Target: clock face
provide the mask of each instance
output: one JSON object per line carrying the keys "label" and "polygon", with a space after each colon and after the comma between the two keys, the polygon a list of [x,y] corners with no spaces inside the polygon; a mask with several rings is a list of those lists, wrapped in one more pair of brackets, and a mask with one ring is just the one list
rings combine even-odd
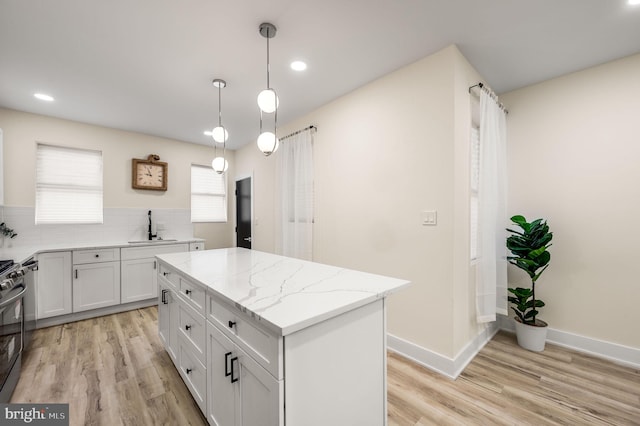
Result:
{"label": "clock face", "polygon": [[162,187],[164,182],[164,169],[162,166],[153,164],[138,164],[136,181],[138,185],[142,186],[151,187]]}
{"label": "clock face", "polygon": [[167,191],[167,163],[147,160],[133,159],[132,176],[132,187],[135,189],[143,189],[163,191]]}

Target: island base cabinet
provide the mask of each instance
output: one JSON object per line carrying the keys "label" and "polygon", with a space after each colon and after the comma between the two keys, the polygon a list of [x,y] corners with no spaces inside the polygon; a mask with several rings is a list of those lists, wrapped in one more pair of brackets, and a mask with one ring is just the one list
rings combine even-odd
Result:
{"label": "island base cabinet", "polygon": [[283,381],[276,379],[213,325],[207,321],[207,417],[210,425],[221,426],[279,426],[284,424],[284,413],[283,404],[284,390]]}
{"label": "island base cabinet", "polygon": [[158,319],[159,337],[175,365],[178,365],[177,359],[178,329],[177,320],[178,322],[178,300],[176,295],[166,283],[160,281],[159,284]]}
{"label": "island base cabinet", "polygon": [[329,425],[353,425],[382,426],[387,424],[386,401],[386,340],[384,332],[386,319],[383,299],[377,301],[286,336],[284,347],[284,369],[286,373],[286,425],[324,426]]}

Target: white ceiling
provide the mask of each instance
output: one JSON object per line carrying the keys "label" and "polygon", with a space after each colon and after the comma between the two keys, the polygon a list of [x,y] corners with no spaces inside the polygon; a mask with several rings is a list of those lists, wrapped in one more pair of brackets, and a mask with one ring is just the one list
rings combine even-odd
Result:
{"label": "white ceiling", "polygon": [[[262,21],[272,22],[279,30],[271,42],[271,83],[280,96],[279,123],[289,122],[366,83],[454,43],[494,90],[500,93],[625,56],[640,52],[640,6],[629,6],[626,0],[193,0],[0,0],[0,106],[10,108],[202,144],[212,141],[202,133],[217,123],[217,91],[210,82],[215,78],[225,79],[229,85],[222,91],[223,121],[231,135],[227,146],[237,148],[255,140],[260,120],[255,95],[266,86],[266,41],[257,30]],[[288,64],[294,59],[304,59],[310,67],[303,73],[291,71]],[[35,92],[51,93],[57,100],[49,104],[33,98]]]}

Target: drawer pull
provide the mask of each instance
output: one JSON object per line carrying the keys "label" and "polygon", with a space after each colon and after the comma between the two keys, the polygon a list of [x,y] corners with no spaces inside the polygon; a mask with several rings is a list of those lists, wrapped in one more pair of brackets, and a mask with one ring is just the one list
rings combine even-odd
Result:
{"label": "drawer pull", "polygon": [[190,330],[192,326],[190,325],[185,325],[185,330],[189,331]]}
{"label": "drawer pull", "polygon": [[225,355],[225,377],[227,377],[231,375],[231,373],[228,369],[229,360],[229,356],[233,353],[231,352],[227,352]]}
{"label": "drawer pull", "polygon": [[238,357],[233,357],[235,358],[231,358],[231,373],[231,383],[234,383],[238,381],[240,379],[238,378],[234,378],[234,364],[233,366],[234,361],[238,362]]}
{"label": "drawer pull", "polygon": [[185,294],[188,295],[189,295],[193,292],[191,290],[187,289],[186,291],[185,289]]}
{"label": "drawer pull", "polygon": [[163,276],[165,276],[165,277],[169,275],[171,273],[169,272],[163,272]]}
{"label": "drawer pull", "polygon": [[162,299],[161,299],[163,304],[168,304],[168,302],[166,298],[166,294],[168,290],[164,289],[162,291]]}
{"label": "drawer pull", "polygon": [[236,322],[234,321],[229,320],[228,322],[228,326],[229,328],[233,328],[236,324]]}
{"label": "drawer pull", "polygon": [[189,368],[186,369],[186,374],[190,374],[193,370]]}
{"label": "drawer pull", "polygon": [[95,258],[99,258],[99,254],[95,254]]}

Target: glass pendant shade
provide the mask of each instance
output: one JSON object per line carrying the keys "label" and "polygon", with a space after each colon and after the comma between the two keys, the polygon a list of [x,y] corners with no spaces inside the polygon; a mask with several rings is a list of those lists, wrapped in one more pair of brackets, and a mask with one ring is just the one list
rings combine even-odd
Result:
{"label": "glass pendant shade", "polygon": [[222,126],[218,126],[212,130],[212,138],[213,138],[215,142],[222,143],[226,142],[228,140],[229,134],[227,130],[223,127]]}
{"label": "glass pendant shade", "polygon": [[212,168],[219,174],[221,174],[228,170],[228,161],[223,157],[217,157],[213,159],[212,164]]}
{"label": "glass pendant shade", "polygon": [[258,105],[261,110],[266,113],[272,113],[276,110],[279,105],[279,99],[273,89],[265,89],[259,93],[257,100]]}
{"label": "glass pendant shade", "polygon": [[263,154],[269,155],[277,150],[279,146],[279,140],[274,133],[268,132],[264,132],[258,136],[257,143],[258,147]]}

